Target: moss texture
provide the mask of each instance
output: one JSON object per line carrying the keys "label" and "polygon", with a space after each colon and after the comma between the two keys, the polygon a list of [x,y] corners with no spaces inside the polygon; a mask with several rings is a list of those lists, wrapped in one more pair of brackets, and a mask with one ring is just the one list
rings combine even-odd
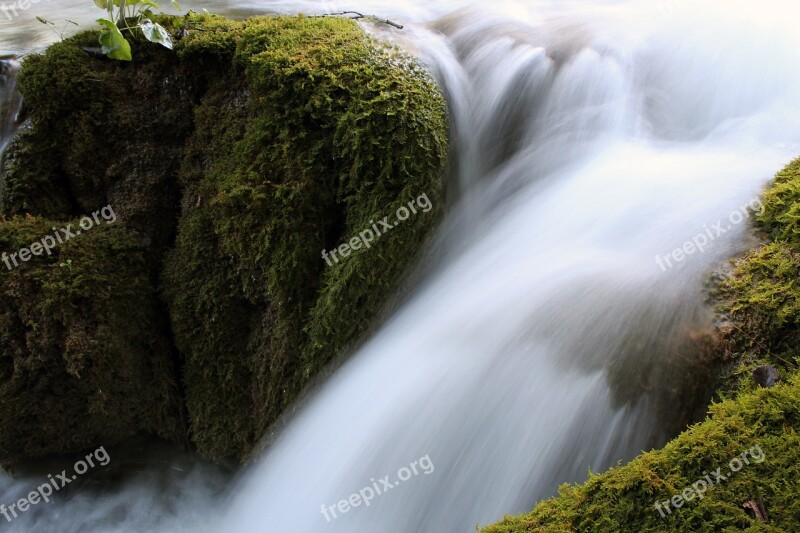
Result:
{"label": "moss texture", "polygon": [[[507,518],[483,530],[487,533],[512,533],[542,531],[796,531],[800,521],[800,436],[800,269],[800,232],[797,225],[800,206],[800,158],[781,171],[763,196],[764,211],[758,217],[758,225],[771,237],[771,241],[734,262],[733,272],[723,280],[719,289],[720,313],[725,319],[720,332],[719,357],[730,365],[719,394],[724,400],[711,406],[707,420],[686,430],[660,450],[645,453],[628,464],[591,477],[585,484],[562,486],[558,497],[539,503],[530,514]],[[748,465],[705,493],[704,499],[696,498],[662,517],[655,507],[656,501],[665,501],[721,466],[726,473],[731,459],[758,444],[765,454],[764,463]],[[763,363],[775,366],[784,379],[771,389],[759,389],[751,377],[754,369]],[[743,503],[762,500],[770,522],[765,524],[746,513]]]}
{"label": "moss texture", "polygon": [[[145,240],[119,226],[103,223],[55,248],[52,255],[42,255],[9,270],[4,263],[0,269],[0,345],[0,463],[8,465],[32,457],[91,447],[99,443],[116,442],[141,431],[176,440],[183,433],[169,345],[157,334],[157,317],[153,305],[154,289],[147,275]],[[31,217],[18,217],[0,222],[0,246],[4,250],[18,250],[67,225],[63,222]],[[74,229],[79,222],[70,221]]]}
{"label": "moss texture", "polygon": [[[112,203],[125,230],[144,239],[142,273],[157,292],[149,304],[155,325],[151,334],[176,349],[166,361],[181,389],[190,436],[201,453],[212,458],[244,458],[264,431],[333,357],[362,338],[399,282],[441,212],[448,126],[444,101],[433,80],[416,60],[369,37],[355,22],[338,18],[266,17],[237,22],[218,17],[194,15],[159,21],[173,31],[188,30],[172,52],[148,43],[134,44],[134,63],[124,64],[92,58],[80,47],[94,45],[96,34],[89,32],[60,43],[25,62],[18,82],[31,110],[30,121],[9,148],[4,169],[3,213],[66,220]],[[328,268],[322,255],[424,193],[435,209],[417,214],[338,264]]]}
{"label": "moss texture", "polygon": [[258,18],[219,31],[199,33],[186,39],[178,53],[188,60],[211,64],[219,57],[231,58],[230,71],[209,80],[210,87],[196,110],[196,127],[181,174],[184,196],[177,246],[168,258],[165,283],[178,345],[186,357],[186,380],[192,431],[201,450],[213,457],[230,455],[233,440],[236,454],[243,454],[324,364],[366,330],[437,218],[431,213],[414,217],[382,237],[376,244],[329,268],[320,255],[425,192],[436,206],[442,203],[441,175],[446,151],[446,120],[444,104],[428,74],[411,58],[369,40],[357,25],[341,18]]}

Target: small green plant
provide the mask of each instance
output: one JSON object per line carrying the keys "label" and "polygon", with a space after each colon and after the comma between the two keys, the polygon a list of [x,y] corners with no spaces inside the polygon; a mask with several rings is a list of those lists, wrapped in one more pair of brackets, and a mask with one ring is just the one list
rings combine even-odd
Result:
{"label": "small green plant", "polygon": [[[160,44],[169,49],[173,48],[172,38],[164,27],[152,21],[153,9],[159,9],[158,4],[151,0],[93,0],[97,6],[107,11],[109,18],[101,18],[96,21],[103,27],[99,39],[103,53],[112,59],[127,61],[132,61],[130,44],[121,32],[126,31],[134,35],[136,30],[140,30],[148,41]],[[172,0],[172,5],[180,11],[180,7],[176,1]]]}

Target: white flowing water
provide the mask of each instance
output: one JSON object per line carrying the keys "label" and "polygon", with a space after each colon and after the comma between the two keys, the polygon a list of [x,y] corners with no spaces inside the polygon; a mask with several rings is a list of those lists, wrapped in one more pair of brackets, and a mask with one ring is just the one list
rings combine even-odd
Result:
{"label": "white flowing water", "polygon": [[9,58],[7,59],[0,59],[0,159],[6,146],[17,127],[21,119],[20,115],[22,111],[22,99],[16,89],[16,84],[17,74],[21,64],[15,59]]}
{"label": "white flowing water", "polygon": [[[528,508],[567,481],[576,481],[662,443],[686,420],[709,386],[699,348],[713,317],[704,300],[710,272],[747,246],[748,220],[742,213],[775,171],[800,152],[800,38],[794,26],[800,12],[793,1],[519,1],[476,3],[450,1],[260,2],[251,0],[238,8],[316,13],[350,8],[399,21],[405,30],[375,30],[391,35],[430,64],[447,95],[453,122],[453,203],[435,241],[427,276],[406,304],[312,396],[233,492],[220,521],[208,519],[209,530],[373,533],[464,532]],[[188,496],[153,512],[191,514],[209,501]],[[128,506],[166,490],[163,483],[141,483]],[[59,508],[59,524],[79,523],[87,505]],[[141,531],[137,517],[122,514],[114,530]],[[93,514],[120,512],[100,498],[91,502]],[[154,530],[174,531],[166,520]]]}
{"label": "white flowing water", "polygon": [[[664,441],[677,422],[684,421],[702,389],[697,336],[711,321],[704,303],[704,286],[712,270],[742,247],[747,226],[739,214],[776,170],[800,152],[800,49],[789,3],[701,2],[672,3],[586,2],[506,2],[490,8],[457,9],[454,2],[427,24],[414,24],[428,2],[382,11],[377,3],[362,10],[406,22],[405,42],[427,59],[445,87],[453,114],[460,197],[436,243],[446,256],[411,300],[319,390],[238,488],[224,527],[232,531],[462,533],[530,507],[565,481],[577,481]],[[706,251],[661,261],[693,238]]]}

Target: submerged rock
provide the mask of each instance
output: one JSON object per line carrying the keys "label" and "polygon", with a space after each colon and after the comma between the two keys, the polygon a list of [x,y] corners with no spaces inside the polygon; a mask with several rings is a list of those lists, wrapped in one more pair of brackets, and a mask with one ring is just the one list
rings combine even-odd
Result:
{"label": "submerged rock", "polygon": [[[30,119],[9,148],[3,171],[3,215],[44,217],[55,227],[110,203],[120,218],[101,245],[84,234],[70,242],[73,268],[87,273],[79,286],[58,257],[36,258],[15,272],[0,271],[0,285],[10,296],[0,302],[2,354],[0,427],[16,429],[0,432],[0,463],[114,442],[141,431],[176,440],[186,433],[202,454],[214,458],[244,458],[269,424],[295,399],[303,387],[338,353],[359,340],[386,303],[441,213],[448,127],[444,101],[431,76],[416,60],[367,36],[355,22],[333,18],[268,17],[236,22],[212,15],[160,20],[174,33],[184,33],[174,53],[146,42],[134,46],[135,62],[128,64],[97,59],[82,49],[94,45],[98,34],[87,31],[26,60],[18,82],[30,108]],[[325,263],[321,251],[337,248],[423,194],[432,208],[414,215],[338,262]],[[3,250],[14,251],[36,232],[16,234],[20,219],[0,221]],[[26,377],[20,375],[25,361],[55,361],[49,373],[38,367]],[[52,385],[37,389],[38,404],[24,391],[40,375]],[[73,358],[93,369],[90,373],[68,371]],[[119,361],[139,370],[123,373],[105,361]],[[48,334],[32,341],[31,332],[47,323]],[[45,414],[58,401],[64,405],[61,417]],[[72,287],[63,293],[55,291],[59,283]],[[110,415],[113,430],[101,431]],[[25,416],[14,414],[25,401]]]}

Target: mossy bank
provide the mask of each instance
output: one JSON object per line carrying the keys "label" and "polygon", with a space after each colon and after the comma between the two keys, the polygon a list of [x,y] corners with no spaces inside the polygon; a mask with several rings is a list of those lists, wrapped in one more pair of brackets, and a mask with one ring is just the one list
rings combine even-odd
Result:
{"label": "mossy bank", "polygon": [[[720,401],[711,406],[707,420],[688,429],[660,450],[647,452],[628,464],[591,477],[585,484],[562,486],[558,497],[539,503],[530,514],[506,518],[501,522],[482,530],[486,533],[515,533],[541,531],[776,531],[794,532],[800,527],[800,398],[800,206],[800,158],[781,171],[765,193],[758,223],[770,241],[734,263],[733,273],[722,281],[719,291],[721,322],[718,355],[729,371],[724,374],[719,391]],[[755,367],[772,364],[783,377],[773,388],[758,388],[752,377]],[[763,460],[741,464],[741,454],[756,447],[763,452]],[[689,489],[708,476],[714,484],[699,497]],[[712,473],[718,470],[726,479],[722,480]]]}
{"label": "mossy bank", "polygon": [[[431,76],[413,57],[369,37],[354,21],[334,18],[266,17],[237,22],[210,15],[160,19],[174,35],[182,35],[173,52],[148,43],[134,43],[133,63],[111,62],[90,53],[98,34],[82,33],[25,60],[18,82],[31,117],[11,144],[5,158],[0,243],[8,254],[30,244],[41,233],[110,204],[119,220],[94,236],[80,235],[52,256],[35,257],[13,272],[0,268],[0,288],[6,296],[0,304],[0,463],[112,443],[142,431],[178,441],[187,436],[203,455],[216,459],[245,457],[262,434],[330,360],[359,341],[399,286],[444,207],[443,183],[448,127],[445,103]],[[415,215],[330,267],[320,256],[422,195],[426,195],[434,209]]]}

